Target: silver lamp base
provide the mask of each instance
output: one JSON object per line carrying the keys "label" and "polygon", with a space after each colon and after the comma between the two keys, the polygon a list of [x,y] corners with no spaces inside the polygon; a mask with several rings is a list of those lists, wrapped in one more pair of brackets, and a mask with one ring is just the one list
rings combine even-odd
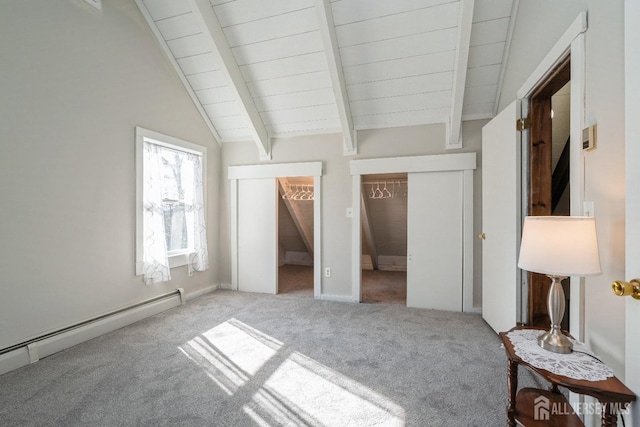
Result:
{"label": "silver lamp base", "polygon": [[566,276],[552,275],[547,275],[553,280],[548,295],[548,309],[551,322],[551,329],[538,337],[538,342],[539,346],[549,351],[565,354],[572,352],[573,348],[572,342],[565,336],[561,332],[560,324],[564,315],[565,307],[565,297],[561,282]]}
{"label": "silver lamp base", "polygon": [[552,327],[552,330],[546,332],[538,337],[538,342],[539,346],[546,350],[551,351],[557,353],[567,354],[572,352],[573,346],[572,342],[565,336],[559,331],[554,331]]}

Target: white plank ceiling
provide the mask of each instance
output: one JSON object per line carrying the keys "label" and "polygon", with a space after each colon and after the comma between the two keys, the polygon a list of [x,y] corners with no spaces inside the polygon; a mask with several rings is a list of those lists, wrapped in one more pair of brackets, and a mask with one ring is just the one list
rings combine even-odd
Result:
{"label": "white plank ceiling", "polygon": [[513,0],[135,0],[218,142],[255,140],[264,158],[269,156],[271,137],[344,132],[345,152],[354,153],[356,146],[351,139],[358,130],[437,123],[447,123],[455,136],[461,121],[493,117],[510,36]]}

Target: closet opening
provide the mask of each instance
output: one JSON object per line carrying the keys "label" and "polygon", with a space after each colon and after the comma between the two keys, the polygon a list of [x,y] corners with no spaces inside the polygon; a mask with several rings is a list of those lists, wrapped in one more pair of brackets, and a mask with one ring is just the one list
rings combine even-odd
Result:
{"label": "closet opening", "polygon": [[374,174],[362,176],[361,207],[362,249],[361,258],[362,262],[361,301],[365,303],[386,303],[407,305],[407,202],[408,190],[406,173],[395,173],[393,174]]}
{"label": "closet opening", "polygon": [[314,298],[314,177],[291,177],[289,178],[278,178],[277,231],[278,256],[277,293]]}

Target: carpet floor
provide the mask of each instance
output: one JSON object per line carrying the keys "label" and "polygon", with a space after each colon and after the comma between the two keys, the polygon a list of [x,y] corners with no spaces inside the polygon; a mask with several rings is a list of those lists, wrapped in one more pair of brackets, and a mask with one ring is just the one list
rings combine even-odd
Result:
{"label": "carpet floor", "polygon": [[[506,360],[497,335],[486,325],[479,315],[407,308],[397,304],[355,304],[316,300],[287,294],[277,296],[217,290],[168,311],[81,344],[0,377],[0,426],[427,426],[501,426],[506,424]],[[521,386],[531,381],[521,374]]]}
{"label": "carpet floor", "polygon": [[[362,270],[362,279],[361,283],[363,303],[381,303],[406,305],[406,272],[398,271]],[[313,297],[314,267],[310,266],[288,265],[283,265],[278,268],[278,293],[299,296]]]}

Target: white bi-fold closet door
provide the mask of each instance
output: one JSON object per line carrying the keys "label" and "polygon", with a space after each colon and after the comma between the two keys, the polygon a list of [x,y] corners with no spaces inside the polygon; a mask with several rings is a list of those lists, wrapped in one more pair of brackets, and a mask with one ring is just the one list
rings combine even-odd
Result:
{"label": "white bi-fold closet door", "polygon": [[444,171],[440,172],[408,173],[407,252],[407,306],[463,312],[463,171]]}

